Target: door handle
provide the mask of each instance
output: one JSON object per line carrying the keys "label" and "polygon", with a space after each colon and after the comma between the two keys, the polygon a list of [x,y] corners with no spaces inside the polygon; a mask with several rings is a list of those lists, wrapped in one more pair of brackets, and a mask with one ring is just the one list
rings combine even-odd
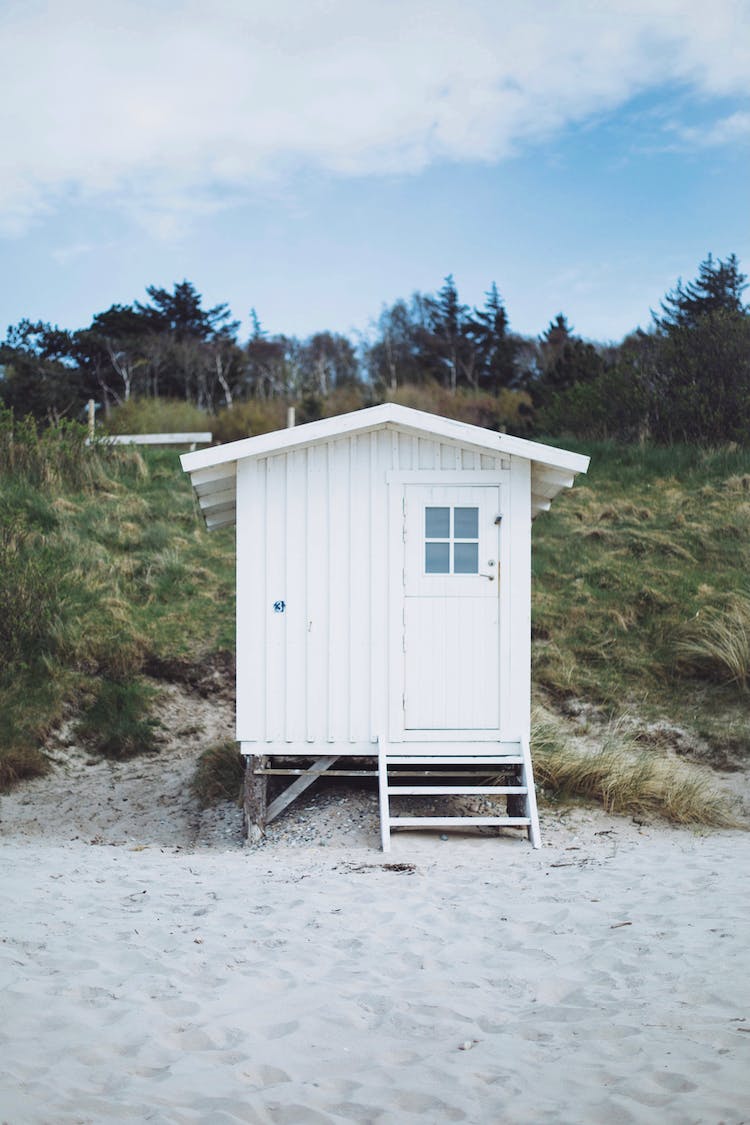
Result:
{"label": "door handle", "polygon": [[487,578],[490,582],[495,580],[495,575],[493,574],[486,574],[481,572],[480,571],[478,576],[479,576]]}

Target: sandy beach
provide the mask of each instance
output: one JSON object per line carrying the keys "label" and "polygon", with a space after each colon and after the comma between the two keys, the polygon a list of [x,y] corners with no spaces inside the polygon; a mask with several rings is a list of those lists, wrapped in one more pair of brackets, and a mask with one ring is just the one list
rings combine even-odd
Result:
{"label": "sandy beach", "polygon": [[310,1122],[695,1123],[735,1125],[750,1119],[750,960],[746,943],[750,900],[750,836],[736,831],[697,833],[581,809],[542,811],[543,850],[536,852],[520,837],[397,833],[389,857],[378,852],[375,794],[332,790],[291,808],[258,849],[243,848],[237,811],[231,805],[203,818],[186,798],[157,804],[148,782],[165,771],[164,761],[90,765],[71,754],[51,777],[19,788],[0,803],[0,1120],[10,1125],[117,1122],[304,1124]]}

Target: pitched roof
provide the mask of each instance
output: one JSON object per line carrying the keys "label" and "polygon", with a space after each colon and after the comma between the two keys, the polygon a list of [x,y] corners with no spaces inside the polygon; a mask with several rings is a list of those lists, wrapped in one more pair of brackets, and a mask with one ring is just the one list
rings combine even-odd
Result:
{"label": "pitched roof", "polygon": [[395,428],[402,432],[431,437],[494,454],[506,454],[527,459],[532,463],[532,515],[549,508],[551,499],[561,490],[572,485],[576,474],[587,471],[589,458],[582,455],[391,403],[381,405],[181,455],[182,468],[189,473],[209,528],[232,524],[236,517],[236,465],[239,460],[260,457],[386,427]]}

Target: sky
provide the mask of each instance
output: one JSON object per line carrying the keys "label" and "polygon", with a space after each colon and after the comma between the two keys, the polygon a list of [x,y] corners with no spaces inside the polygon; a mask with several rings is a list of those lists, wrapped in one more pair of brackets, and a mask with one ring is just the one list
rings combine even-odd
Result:
{"label": "sky", "polygon": [[0,332],[24,317],[78,329],[111,304],[145,300],[145,287],[191,280],[208,306],[227,301],[246,338],[253,307],[267,331],[305,336],[319,329],[366,335],[384,305],[415,291],[435,292],[450,272],[465,303],[479,306],[495,281],[515,332],[538,336],[559,311],[584,338],[613,342],[650,321],[650,311],[679,279],[690,280],[709,251],[721,259],[734,252],[750,274],[750,0],[436,0],[4,0],[0,2]]}

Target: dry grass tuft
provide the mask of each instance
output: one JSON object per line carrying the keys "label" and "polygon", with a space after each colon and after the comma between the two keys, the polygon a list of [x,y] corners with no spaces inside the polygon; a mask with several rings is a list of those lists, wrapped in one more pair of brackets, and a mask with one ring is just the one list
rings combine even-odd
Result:
{"label": "dry grass tuft", "polygon": [[724,487],[726,491],[736,494],[746,494],[750,493],[750,474],[747,473],[743,474],[737,474],[730,477],[724,481]]}
{"label": "dry grass tuft", "polygon": [[653,519],[653,513],[649,508],[626,501],[620,501],[603,506],[598,514],[593,517],[600,522],[647,522]]}
{"label": "dry grass tuft", "polygon": [[535,776],[539,785],[565,796],[596,800],[607,812],[634,815],[657,814],[677,824],[698,824],[722,827],[738,827],[738,822],[723,796],[716,791],[707,772],[676,760],[637,750],[634,738],[617,723],[609,724],[599,747],[591,750],[573,742],[547,714],[536,712],[534,720],[532,738]]}
{"label": "dry grass tuft", "polygon": [[696,560],[692,552],[679,543],[670,533],[655,530],[639,531],[632,529],[627,534],[627,539],[624,544],[631,554],[639,558],[647,555],[653,558],[662,555],[695,564]]}
{"label": "dry grass tuft", "polygon": [[574,654],[551,641],[537,642],[534,651],[534,679],[543,680],[546,690],[559,699],[564,699],[579,694],[580,671]]}
{"label": "dry grass tuft", "polygon": [[206,807],[227,800],[240,800],[245,768],[245,760],[234,742],[215,743],[200,755],[191,784],[191,790],[202,807]]}
{"label": "dry grass tuft", "polygon": [[742,593],[733,593],[722,606],[709,606],[699,611],[691,622],[685,627],[677,645],[678,660],[683,667],[719,680],[737,684],[743,691],[747,691],[750,681],[750,596]]}
{"label": "dry grass tuft", "polygon": [[40,750],[32,747],[14,747],[5,752],[0,759],[0,792],[6,791],[20,781],[42,776],[48,771],[49,765],[48,760]]}

